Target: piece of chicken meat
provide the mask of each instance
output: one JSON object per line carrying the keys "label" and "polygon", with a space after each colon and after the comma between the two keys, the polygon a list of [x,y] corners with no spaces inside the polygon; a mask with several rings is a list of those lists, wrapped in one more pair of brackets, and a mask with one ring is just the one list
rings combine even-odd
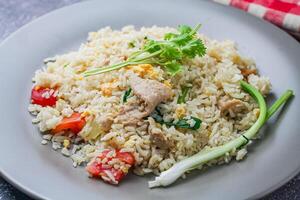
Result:
{"label": "piece of chicken meat", "polygon": [[228,99],[224,98],[218,102],[218,106],[222,114],[226,115],[228,113],[231,115],[229,116],[234,116],[238,113],[240,113],[246,110],[247,110],[247,108],[244,103],[244,102],[238,99]]}
{"label": "piece of chicken meat", "polygon": [[137,76],[132,74],[129,78],[129,84],[132,89],[133,93],[139,98],[139,102],[128,103],[122,107],[118,117],[116,119],[124,124],[135,124],[143,118],[148,116],[152,113],[155,108],[159,103],[164,102],[168,100],[172,97],[172,90],[168,87],[161,83],[155,80],[143,79]]}

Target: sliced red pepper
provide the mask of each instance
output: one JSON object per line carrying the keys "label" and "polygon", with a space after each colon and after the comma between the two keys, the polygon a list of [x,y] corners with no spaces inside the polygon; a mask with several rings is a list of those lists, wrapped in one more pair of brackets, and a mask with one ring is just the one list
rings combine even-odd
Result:
{"label": "sliced red pepper", "polygon": [[78,113],[74,112],[70,117],[66,117],[61,120],[58,124],[51,132],[55,134],[61,132],[69,131],[76,134],[80,132],[84,126],[85,126],[86,122],[84,118],[85,117],[82,117],[80,113]]}
{"label": "sliced red pepper", "polygon": [[116,158],[117,158],[122,161],[126,163],[126,164],[133,165],[135,161],[135,160],[132,154],[128,152],[123,152],[117,151],[116,154]]}
{"label": "sliced red pepper", "polygon": [[[111,166],[105,166],[105,165],[101,163],[93,162],[93,163],[88,165],[86,168],[86,169],[92,177],[101,178],[105,181],[111,184],[118,184],[123,178],[127,173],[124,172],[120,169],[116,169]],[[107,174],[110,173],[113,177],[114,178],[109,177],[111,176]]]}
{"label": "sliced red pepper", "polygon": [[[57,98],[55,95],[56,90],[54,89],[46,88],[37,86],[33,88],[31,92],[31,98],[32,104],[36,104],[40,105],[44,107],[49,106],[53,106],[56,104]],[[45,94],[48,93],[47,95]]]}
{"label": "sliced red pepper", "polygon": [[[91,162],[87,165],[86,169],[88,172],[92,177],[101,178],[105,181],[111,184],[118,184],[128,172],[129,169],[134,165],[135,161],[134,157],[132,153],[126,152],[121,152],[118,150],[116,150],[114,156],[108,156],[108,154],[115,150],[104,150],[103,152],[98,155],[96,159]],[[113,159],[117,159],[122,163],[123,163],[121,168],[116,168],[108,163]]]}

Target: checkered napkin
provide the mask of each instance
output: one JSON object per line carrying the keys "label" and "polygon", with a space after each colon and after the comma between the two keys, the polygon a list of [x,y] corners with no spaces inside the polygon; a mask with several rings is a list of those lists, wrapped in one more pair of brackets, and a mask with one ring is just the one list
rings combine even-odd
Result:
{"label": "checkered napkin", "polygon": [[300,0],[213,0],[216,2],[235,7],[241,9],[258,17],[265,19],[282,28],[287,31],[298,39],[300,39]]}

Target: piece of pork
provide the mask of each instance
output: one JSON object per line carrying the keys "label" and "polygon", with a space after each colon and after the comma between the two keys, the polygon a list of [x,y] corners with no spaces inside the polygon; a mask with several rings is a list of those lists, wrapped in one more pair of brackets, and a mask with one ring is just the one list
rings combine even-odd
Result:
{"label": "piece of pork", "polygon": [[150,117],[148,120],[149,122],[148,132],[150,136],[150,140],[152,144],[153,144],[161,149],[169,149],[172,145],[171,141],[169,141],[165,135],[162,131],[162,130],[157,127],[156,128],[156,123],[153,118]]}
{"label": "piece of pork", "polygon": [[164,102],[168,100],[172,97],[172,91],[170,88],[163,84],[155,80],[153,80],[143,79],[133,74],[130,78],[130,85],[132,89],[134,94],[138,96],[140,99],[144,101],[146,105],[145,110],[148,116],[155,108],[159,103]]}
{"label": "piece of pork", "polygon": [[128,104],[122,107],[117,120],[125,124],[135,124],[141,119],[150,115],[158,104],[165,101],[169,100],[172,96],[172,90],[168,87],[158,81],[154,80],[143,79],[137,76],[132,74],[129,78],[129,83],[131,87],[133,92],[138,98],[140,102],[134,102],[132,103],[128,102]]}
{"label": "piece of pork", "polygon": [[218,106],[222,114],[225,114],[230,113],[231,116],[235,116],[236,114],[241,112],[245,110],[246,110],[246,108],[245,103],[238,99],[223,99],[218,102]]}

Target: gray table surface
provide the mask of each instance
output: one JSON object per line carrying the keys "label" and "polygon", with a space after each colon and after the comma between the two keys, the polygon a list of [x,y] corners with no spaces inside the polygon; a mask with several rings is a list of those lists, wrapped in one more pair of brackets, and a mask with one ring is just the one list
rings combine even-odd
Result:
{"label": "gray table surface", "polygon": [[[58,8],[75,3],[81,0],[0,0],[0,42],[10,34],[16,30],[23,25],[46,13]],[[300,174],[285,185],[280,188],[262,199],[265,200],[300,200]],[[0,200],[32,200],[30,198],[12,186],[0,177]]]}

